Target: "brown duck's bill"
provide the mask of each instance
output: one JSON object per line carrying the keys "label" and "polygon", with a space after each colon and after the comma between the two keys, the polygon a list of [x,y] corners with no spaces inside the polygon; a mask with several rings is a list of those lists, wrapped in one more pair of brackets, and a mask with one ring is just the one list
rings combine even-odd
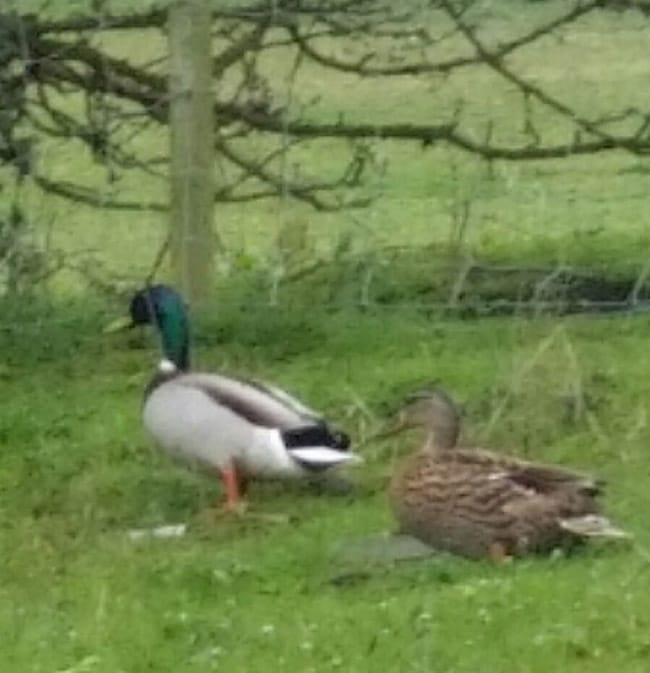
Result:
{"label": "brown duck's bill", "polygon": [[102,331],[104,334],[113,333],[126,330],[133,326],[132,320],[126,316],[121,317],[116,319],[104,327]]}

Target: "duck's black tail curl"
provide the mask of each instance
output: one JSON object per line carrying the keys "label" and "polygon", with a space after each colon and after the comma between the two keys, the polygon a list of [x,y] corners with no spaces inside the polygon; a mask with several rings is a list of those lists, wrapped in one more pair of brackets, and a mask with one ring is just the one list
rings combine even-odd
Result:
{"label": "duck's black tail curl", "polygon": [[344,432],[330,429],[326,424],[320,424],[316,425],[310,425],[283,431],[281,435],[287,449],[313,446],[316,447],[327,447],[343,451],[348,451],[350,444],[350,437]]}

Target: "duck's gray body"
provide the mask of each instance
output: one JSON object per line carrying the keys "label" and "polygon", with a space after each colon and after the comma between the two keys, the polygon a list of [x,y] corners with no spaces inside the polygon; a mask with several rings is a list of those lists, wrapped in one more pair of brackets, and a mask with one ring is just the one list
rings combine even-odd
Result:
{"label": "duck's gray body", "polygon": [[335,446],[287,446],[286,432],[302,428],[327,428],[319,415],[283,391],[268,385],[217,374],[179,372],[171,362],[163,361],[146,394],[143,410],[144,425],[158,445],[172,456],[200,469],[219,471],[235,466],[243,475],[258,478],[298,478],[345,463],[358,460],[357,456]]}

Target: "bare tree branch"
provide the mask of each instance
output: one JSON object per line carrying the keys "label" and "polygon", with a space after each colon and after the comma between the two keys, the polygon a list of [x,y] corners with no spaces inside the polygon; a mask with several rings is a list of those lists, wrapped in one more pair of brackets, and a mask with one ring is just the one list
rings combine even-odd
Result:
{"label": "bare tree branch", "polygon": [[167,206],[163,204],[152,202],[124,201],[117,201],[107,197],[105,193],[100,193],[95,190],[67,181],[56,181],[41,175],[36,174],[31,177],[37,185],[47,192],[81,204],[115,210],[153,211],[162,212],[167,211]]}
{"label": "bare tree branch", "polygon": [[[648,150],[648,138],[644,142],[638,130],[631,136],[621,137],[614,136],[604,131],[601,123],[588,120],[580,115],[572,108],[538,87],[519,76],[506,66],[501,56],[495,52],[491,52],[483,45],[476,32],[464,21],[460,12],[452,0],[440,0],[442,6],[468,40],[474,47],[481,60],[505,79],[512,83],[528,97],[533,97],[541,103],[566,118],[580,129],[594,136],[600,140],[602,149],[621,148],[635,154],[646,154]],[[571,153],[584,153],[579,148],[588,146],[593,148],[593,144],[576,143],[577,150]]]}
{"label": "bare tree branch", "polygon": [[[380,8],[371,0],[345,0],[338,2],[316,2],[312,5],[301,1],[263,0],[261,2],[237,8],[221,8],[213,10],[213,20],[237,20],[257,23],[271,21],[276,25],[282,25],[288,18],[303,17],[325,17],[338,14],[351,18],[355,17],[368,18],[386,13],[385,9]],[[167,10],[153,7],[143,12],[124,14],[116,16],[106,13],[99,16],[78,16],[55,20],[47,20],[38,22],[38,32],[42,34],[49,33],[76,33],[84,31],[105,30],[135,30],[154,27],[162,28],[167,22]]]}
{"label": "bare tree branch", "polygon": [[[297,24],[286,25],[292,39],[309,58],[326,67],[367,77],[379,77],[413,75],[428,73],[447,73],[455,69],[484,63],[484,56],[480,53],[470,56],[464,56],[436,62],[424,62],[406,63],[395,66],[373,66],[368,63],[374,56],[366,54],[354,62],[343,61],[335,57],[321,53],[310,44],[313,35],[303,35]],[[592,0],[584,4],[577,4],[564,14],[531,30],[527,33],[500,45],[489,55],[497,61],[520,48],[531,44],[561,27],[571,23],[601,7],[604,0]],[[464,4],[454,9],[454,21],[464,13]],[[445,7],[451,3],[442,3]]]}
{"label": "bare tree branch", "polygon": [[[238,202],[285,194],[302,200],[321,210],[366,203],[365,197],[342,199],[340,193],[362,186],[367,161],[352,148],[336,178],[305,178],[285,171],[288,154],[302,143],[340,141],[340,145],[389,139],[420,144],[424,147],[445,144],[486,159],[513,161],[550,159],[622,149],[639,156],[650,153],[650,112],[634,108],[608,111],[592,118],[579,114],[572,106],[516,72],[507,62],[512,54],[601,9],[646,8],[648,0],[578,0],[551,19],[496,44],[490,44],[471,21],[473,1],[431,0],[423,18],[416,14],[421,7],[369,0],[264,0],[241,7],[215,10],[216,31],[226,44],[214,58],[214,76],[219,79],[228,70],[229,86],[219,93],[214,109],[218,132],[216,145],[232,176],[217,192],[218,201]],[[110,181],[118,173],[134,169],[165,179],[165,170],[156,170],[167,158],[159,156],[139,156],[131,144],[138,134],[169,121],[169,97],[163,57],[139,66],[89,41],[89,31],[164,29],[167,12],[154,7],[138,13],[47,20],[33,15],[0,14],[0,85],[6,95],[13,91],[15,114],[11,129],[17,128],[18,119],[26,120],[33,134],[81,141],[96,161],[108,167]],[[448,75],[461,68],[484,65],[522,93],[523,108],[519,124],[511,136],[525,139],[508,143],[496,141],[495,122],[487,120],[487,132],[478,136],[465,126],[457,109],[437,123],[423,124],[409,122],[407,105],[402,119],[375,123],[360,123],[307,116],[308,109],[292,85],[288,96],[263,74],[263,59],[268,49],[293,47],[294,60],[285,66],[284,81],[292,81],[305,60],[313,67],[374,78],[418,77],[436,73]],[[48,192],[86,204],[121,209],[165,210],[166,204],[112,200],[85,185],[52,179],[34,168],[35,182]],[[549,143],[533,120],[536,105],[554,112],[566,125],[567,141]],[[0,160],[29,170],[15,130],[4,132],[0,127]],[[432,47],[443,50],[445,39],[464,40],[466,53],[450,58],[432,58]],[[86,108],[81,112],[65,103],[69,94],[82,95]],[[350,58],[342,58],[340,49],[325,50],[324,43],[349,46]],[[373,47],[373,39],[395,46],[395,54]],[[431,35],[432,16],[436,17],[437,36]]]}

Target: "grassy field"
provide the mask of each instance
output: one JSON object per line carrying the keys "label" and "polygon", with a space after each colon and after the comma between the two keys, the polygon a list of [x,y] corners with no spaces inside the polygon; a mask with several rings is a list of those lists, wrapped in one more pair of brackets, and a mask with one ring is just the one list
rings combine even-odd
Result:
{"label": "grassy field", "polygon": [[[4,671],[266,670],[270,667],[310,670],[456,671],[645,670],[648,651],[648,532],[644,516],[650,504],[645,480],[648,472],[647,377],[643,367],[648,319],[607,320],[576,319],[561,326],[547,322],[433,323],[409,311],[390,315],[338,316],[312,324],[312,335],[287,334],[281,325],[262,334],[204,337],[196,359],[204,366],[254,373],[280,382],[318,404],[361,439],[376,426],[379,417],[404,391],[433,378],[442,380],[468,404],[468,435],[525,455],[591,468],[611,482],[607,504],[613,515],[637,537],[631,549],[594,549],[568,560],[529,560],[507,568],[443,558],[391,567],[339,562],[335,549],[346,541],[392,528],[382,490],[395,460],[413,446],[406,439],[396,444],[368,445],[356,493],[347,496],[319,495],[306,488],[255,487],[250,495],[254,509],[295,514],[289,525],[204,525],[197,514],[219,494],[216,483],[181,471],[150,450],[141,430],[138,408],[153,356],[148,339],[136,344],[96,337],[89,318],[77,339],[65,330],[45,344],[21,334],[3,374],[1,542],[4,551],[0,603]],[[190,533],[180,540],[133,542],[126,537],[127,528],[189,521]],[[576,394],[588,401],[584,413],[574,414]],[[349,574],[350,582],[334,585],[331,578]]]}
{"label": "grassy field", "polygon": [[[402,394],[433,380],[442,382],[468,407],[467,436],[523,455],[593,470],[610,482],[606,503],[614,518],[636,536],[631,548],[592,548],[570,559],[534,559],[504,567],[445,558],[387,566],[340,560],[336,550],[347,541],[392,528],[383,489],[396,461],[414,447],[411,439],[365,445],[366,465],[353,473],[358,488],[349,495],[320,494],[305,486],[254,485],[250,499],[255,510],[294,514],[290,525],[206,524],[198,514],[219,495],[219,484],[169,465],[145,440],[139,415],[142,391],[157,356],[155,340],[146,335],[104,336],[101,327],[126,306],[98,299],[72,274],[56,279],[50,289],[67,303],[5,307],[0,335],[2,407],[0,418],[0,659],[3,673],[138,673],[146,671],[352,671],[542,673],[550,670],[645,673],[650,652],[650,536],[644,515],[650,509],[647,344],[650,318],[643,315],[613,318],[444,320],[406,305],[337,310],[268,303],[268,285],[250,287],[234,263],[243,252],[261,269],[273,268],[275,232],[294,217],[308,222],[309,254],[324,255],[349,231],[355,249],[369,254],[387,245],[444,249],[454,233],[449,211],[458,195],[472,199],[472,217],[463,249],[480,257],[635,268],[646,261],[648,248],[647,165],[622,154],[534,164],[499,164],[489,179],[484,167],[444,147],[428,151],[386,143],[377,146],[388,162],[387,175],[369,187],[378,198],[366,212],[318,215],[287,202],[221,208],[218,221],[227,249],[220,284],[226,296],[197,319],[195,364],[268,378],[296,392],[363,440]],[[647,30],[638,16],[602,17],[520,54],[518,68],[583,109],[605,109],[625,94],[630,106],[647,104]],[[135,281],[148,270],[165,228],[160,216],[100,212],[47,198],[26,191],[30,212],[53,224],[53,244],[69,253],[93,249],[98,263]],[[436,97],[417,79],[381,89],[371,81],[355,82],[354,114],[379,120],[397,117],[408,95],[414,120],[427,120],[462,95],[477,130],[489,115],[498,119],[503,137],[517,137],[517,97],[477,70],[437,85]],[[103,176],[78,149],[54,141],[39,152],[54,176],[84,175],[90,184],[102,184]],[[310,77],[307,69],[302,94],[324,93],[317,114],[325,116],[351,103],[340,82]],[[542,16],[553,3],[506,4],[491,29],[497,38],[511,24]],[[128,528],[189,522],[189,534],[178,540],[131,541]],[[164,198],[163,187],[139,178],[119,183],[120,194]],[[143,58],[141,36],[111,35],[111,48]],[[317,144],[305,156],[330,168],[343,154]],[[538,122],[557,139],[569,131],[544,117]],[[165,147],[163,135],[138,138],[146,149]],[[360,293],[357,277],[351,279],[350,297]],[[415,270],[431,272],[424,255]],[[377,264],[388,277],[400,269]]]}

